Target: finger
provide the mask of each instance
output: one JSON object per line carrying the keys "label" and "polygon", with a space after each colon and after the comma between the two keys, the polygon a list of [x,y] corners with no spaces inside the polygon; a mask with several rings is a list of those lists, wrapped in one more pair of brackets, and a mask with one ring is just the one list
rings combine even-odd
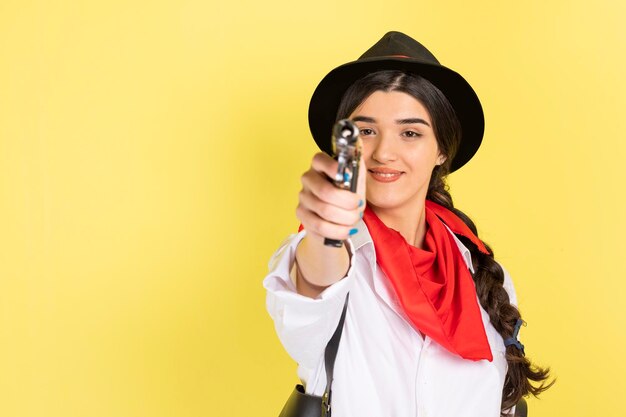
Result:
{"label": "finger", "polygon": [[316,171],[325,175],[331,180],[334,179],[337,172],[338,165],[337,161],[327,154],[322,152],[318,152],[313,156],[311,163],[311,168]]}
{"label": "finger", "polygon": [[308,191],[324,202],[346,210],[352,210],[357,208],[361,198],[359,195],[348,190],[341,189],[337,187],[323,174],[312,170],[310,170],[302,175],[301,180],[303,189]]}
{"label": "finger", "polygon": [[344,240],[348,238],[350,231],[352,227],[334,224],[326,221],[313,212],[300,205],[296,209],[296,215],[308,233],[312,233],[323,237],[338,240]]}
{"label": "finger", "polygon": [[299,195],[299,203],[305,208],[316,213],[321,218],[331,223],[347,226],[355,225],[360,218],[360,210],[358,209],[347,210],[325,202],[321,200],[314,194],[303,189]]}

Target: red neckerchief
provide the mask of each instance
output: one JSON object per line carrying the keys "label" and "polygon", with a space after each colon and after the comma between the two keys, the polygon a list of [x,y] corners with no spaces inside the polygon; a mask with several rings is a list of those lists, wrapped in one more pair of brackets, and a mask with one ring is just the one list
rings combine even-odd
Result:
{"label": "red neckerchief", "polygon": [[429,200],[425,200],[425,219],[427,227],[423,250],[409,244],[400,233],[387,227],[370,208],[366,207],[363,219],[373,240],[378,263],[390,281],[407,316],[418,329],[451,352],[471,360],[493,359],[481,316],[476,294],[474,282],[457,245],[445,225],[453,232],[468,237],[484,254],[490,254],[483,244],[460,218],[448,209]]}

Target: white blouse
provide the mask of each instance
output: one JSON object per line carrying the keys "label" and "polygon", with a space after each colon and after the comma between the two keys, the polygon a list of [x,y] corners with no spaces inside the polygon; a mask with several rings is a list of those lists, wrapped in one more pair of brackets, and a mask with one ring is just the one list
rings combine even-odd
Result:
{"label": "white blouse", "polygon": [[[269,272],[263,283],[267,291],[267,309],[274,322],[278,336],[289,355],[298,363],[298,374],[308,394],[321,395],[325,388],[324,350],[338,323],[347,292],[350,292],[347,315],[335,365],[331,404],[333,417],[500,417],[501,396],[507,369],[503,339],[491,324],[487,313],[480,307],[483,321],[493,356],[493,362],[466,360],[448,351],[428,336],[423,338],[405,315],[392,287],[382,270],[377,266],[373,241],[362,219],[357,226],[358,232],[347,241],[352,254],[350,267],[346,277],[327,288],[315,299],[298,294],[291,276],[296,247],[307,231],[290,235],[269,261]],[[512,304],[517,304],[514,288],[508,272],[503,267],[505,278],[504,285]],[[469,269],[473,272],[470,252],[448,228],[454,238]]]}

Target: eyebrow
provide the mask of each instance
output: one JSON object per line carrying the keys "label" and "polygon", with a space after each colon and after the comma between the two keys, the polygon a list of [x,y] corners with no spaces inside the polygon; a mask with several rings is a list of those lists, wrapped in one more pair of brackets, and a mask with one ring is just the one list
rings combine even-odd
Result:
{"label": "eyebrow", "polygon": [[[423,119],[419,118],[409,118],[405,119],[396,119],[396,123],[401,125],[410,124],[423,124],[430,127],[430,124]],[[376,120],[374,118],[366,116],[355,116],[352,120],[355,122],[359,121],[369,123],[376,123]]]}

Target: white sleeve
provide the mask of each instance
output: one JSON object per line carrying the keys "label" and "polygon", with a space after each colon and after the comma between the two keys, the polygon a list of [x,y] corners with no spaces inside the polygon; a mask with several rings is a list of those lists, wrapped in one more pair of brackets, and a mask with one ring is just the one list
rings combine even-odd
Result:
{"label": "white sleeve", "polygon": [[509,273],[502,264],[499,264],[503,271],[504,275],[504,279],[503,286],[509,296],[509,300],[511,304],[517,307],[518,305],[516,293],[511,277]]}
{"label": "white sleeve", "polygon": [[[317,366],[326,346],[338,324],[346,297],[354,279],[353,255],[350,264],[347,276],[327,288],[315,299],[298,294],[290,276],[290,272],[294,263],[296,248],[306,233],[304,229],[300,233],[289,236],[271,258],[269,264],[269,272],[262,283],[267,291],[266,304],[267,309],[274,322],[277,334],[288,354],[300,365],[310,368]],[[347,241],[350,253],[354,255],[354,248],[349,238]]]}

